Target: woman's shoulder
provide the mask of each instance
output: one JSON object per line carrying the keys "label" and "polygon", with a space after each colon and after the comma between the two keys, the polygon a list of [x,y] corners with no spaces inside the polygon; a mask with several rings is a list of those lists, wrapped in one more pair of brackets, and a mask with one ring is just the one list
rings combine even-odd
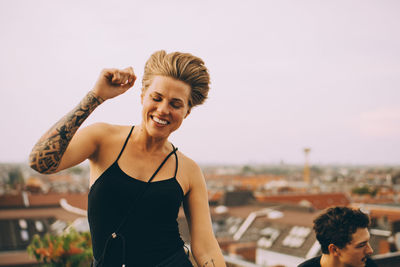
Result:
{"label": "woman's shoulder", "polygon": [[119,125],[115,125],[101,122],[88,125],[85,130],[89,131],[88,136],[90,138],[96,143],[97,147],[96,151],[91,157],[92,163],[108,165],[110,164],[109,159],[111,155],[118,155],[121,145],[127,137],[129,133],[133,126]]}
{"label": "woman's shoulder", "polygon": [[86,130],[91,132],[95,135],[99,137],[110,137],[123,134],[126,132],[129,132],[132,127],[133,126],[125,125],[118,125],[101,122],[97,122],[90,125],[86,127]]}
{"label": "woman's shoulder", "polygon": [[183,153],[182,151],[178,150],[177,153],[179,157],[179,160],[183,163],[189,168],[199,168],[198,164],[192,159]]}
{"label": "woman's shoulder", "polygon": [[110,132],[117,132],[121,130],[122,129],[129,129],[133,127],[129,125],[121,125],[113,124],[102,122],[96,122],[86,127],[88,127],[93,128],[98,130]]}
{"label": "woman's shoulder", "polygon": [[179,169],[182,169],[185,175],[201,177],[202,176],[202,172],[200,166],[192,159],[186,155],[182,152],[178,150],[177,153],[178,153],[179,161]]}

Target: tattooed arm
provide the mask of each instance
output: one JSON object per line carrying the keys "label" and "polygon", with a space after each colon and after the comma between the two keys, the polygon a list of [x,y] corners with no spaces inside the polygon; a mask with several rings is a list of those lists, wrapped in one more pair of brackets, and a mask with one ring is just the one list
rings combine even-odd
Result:
{"label": "tattooed arm", "polygon": [[32,150],[29,159],[31,168],[41,173],[52,173],[57,171],[62,157],[70,141],[80,126],[84,121],[99,104],[103,101],[92,92],[89,92],[79,104],[79,105],[59,121],[45,134],[41,137]]}
{"label": "tattooed arm", "polygon": [[226,267],[225,262],[218,243],[214,235],[211,222],[206,184],[201,170],[197,164],[190,160],[185,160],[182,165],[181,164],[184,173],[181,173],[182,177],[189,177],[189,189],[184,200],[184,209],[190,232],[191,240],[191,247],[193,255],[199,267]]}
{"label": "tattooed arm", "polygon": [[[61,119],[42,136],[32,149],[29,159],[31,168],[41,173],[53,173],[80,163],[96,151],[96,143],[92,137],[94,131],[87,130],[79,135],[75,136],[78,129],[88,116],[92,113],[94,109],[104,101],[121,94],[133,86],[136,78],[131,67],[123,70],[109,69],[103,70],[93,90],[88,93],[78,105],[78,106]],[[70,143],[74,135],[75,144],[71,146]]]}

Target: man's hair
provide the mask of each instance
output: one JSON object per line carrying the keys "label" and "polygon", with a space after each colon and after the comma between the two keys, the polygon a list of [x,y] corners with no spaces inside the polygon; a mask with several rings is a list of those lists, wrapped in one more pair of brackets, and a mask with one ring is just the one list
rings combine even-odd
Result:
{"label": "man's hair", "polygon": [[158,75],[163,76],[170,77],[184,82],[190,86],[191,90],[188,104],[190,108],[194,106],[202,104],[207,98],[209,89],[210,77],[207,69],[204,64],[203,60],[188,53],[175,52],[167,54],[163,49],[152,54],[145,65],[144,73],[142,81],[142,92],[144,92],[151,84],[154,77]]}
{"label": "man's hair", "polygon": [[329,254],[328,245],[333,244],[340,248],[343,248],[352,241],[352,235],[356,232],[358,228],[366,228],[370,225],[370,220],[367,214],[358,209],[353,209],[345,207],[333,207],[328,209],[314,220],[314,230],[316,234],[316,237],[321,246],[322,253]]}

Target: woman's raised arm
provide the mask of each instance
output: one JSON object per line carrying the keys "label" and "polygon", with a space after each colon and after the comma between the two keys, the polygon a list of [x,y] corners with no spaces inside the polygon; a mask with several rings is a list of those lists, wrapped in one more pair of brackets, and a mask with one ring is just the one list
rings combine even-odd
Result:
{"label": "woman's raised arm", "polygon": [[[75,143],[83,145],[75,145],[66,152],[71,140],[80,126],[96,107],[106,100],[119,95],[123,93],[133,86],[136,79],[132,68],[130,67],[123,70],[111,69],[106,69],[102,71],[100,76],[94,87],[94,89],[87,94],[75,108],[62,118],[42,136],[32,149],[29,158],[31,168],[41,173],[54,173],[61,170],[81,162],[90,156],[95,151],[96,147],[94,140],[90,137],[90,133],[95,132],[89,130],[79,135]],[[60,161],[68,152],[67,160]]]}

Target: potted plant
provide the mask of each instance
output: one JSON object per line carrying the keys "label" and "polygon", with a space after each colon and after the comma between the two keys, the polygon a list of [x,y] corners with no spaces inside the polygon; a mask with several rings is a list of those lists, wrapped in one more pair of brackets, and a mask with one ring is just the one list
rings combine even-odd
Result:
{"label": "potted plant", "polygon": [[92,254],[91,237],[89,232],[78,233],[74,228],[69,228],[69,231],[64,233],[61,235],[55,235],[47,233],[43,236],[35,235],[27,249],[28,253],[36,258],[38,262],[42,264],[41,266],[52,267],[82,267],[90,266],[92,259]]}

